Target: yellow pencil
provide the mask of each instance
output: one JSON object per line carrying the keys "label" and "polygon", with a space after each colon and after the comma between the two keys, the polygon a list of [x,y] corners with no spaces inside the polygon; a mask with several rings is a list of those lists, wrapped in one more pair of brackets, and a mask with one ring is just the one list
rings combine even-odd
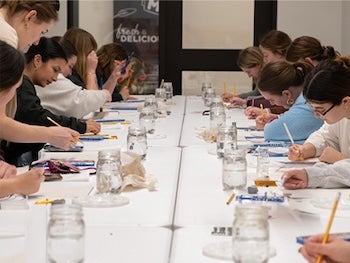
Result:
{"label": "yellow pencil", "polygon": [[226,203],[228,206],[230,204],[235,196],[235,195],[234,191],[230,196]]}
{"label": "yellow pencil", "polygon": [[260,104],[260,109],[262,118],[264,118],[264,108],[262,104]]}
{"label": "yellow pencil", "polygon": [[[52,117],[47,116],[47,119],[55,125],[59,127],[63,127],[62,126],[51,118]],[[79,137],[74,136],[73,137],[77,142],[81,140],[78,138]]]}
{"label": "yellow pencil", "polygon": [[[322,244],[326,244],[328,239],[330,230],[335,214],[337,207],[342,193],[338,192],[332,208],[331,214],[325,231],[322,241]],[[321,256],[318,256],[316,263],[320,263],[322,261],[323,255],[319,255]]]}

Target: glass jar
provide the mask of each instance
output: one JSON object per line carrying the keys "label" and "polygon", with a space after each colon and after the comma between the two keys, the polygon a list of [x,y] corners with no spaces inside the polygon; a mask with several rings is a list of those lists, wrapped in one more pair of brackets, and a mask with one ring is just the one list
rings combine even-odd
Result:
{"label": "glass jar", "polygon": [[256,174],[258,178],[263,177],[268,177],[269,175],[269,153],[267,148],[263,148],[259,147],[256,149],[257,155],[257,163]]}
{"label": "glass jar", "polygon": [[205,106],[211,107],[210,106],[212,100],[215,96],[215,92],[214,88],[210,87],[209,86],[206,90],[205,94],[205,98],[204,102]]}
{"label": "glass jar", "polygon": [[222,181],[224,190],[230,190],[241,191],[245,189],[247,182],[247,172],[246,153],[245,149],[226,149],[224,153],[223,160],[223,164]]}
{"label": "glass jar", "polygon": [[214,97],[211,102],[210,107],[210,130],[217,131],[219,126],[221,126],[225,124],[226,120],[226,116],[225,109],[223,105],[222,99],[219,97]]}
{"label": "glass jar", "polygon": [[173,87],[172,82],[164,82],[163,87],[165,90],[166,100],[171,100],[173,96]]}
{"label": "glass jar", "polygon": [[84,261],[84,255],[85,243],[84,239],[85,233],[85,227],[83,219],[83,214],[82,207],[78,205],[56,204],[51,206],[50,215],[50,219],[48,224],[47,237],[47,244],[48,262],[63,263],[79,263]]}
{"label": "glass jar", "polygon": [[147,133],[152,134],[155,132],[155,123],[156,117],[154,113],[154,111],[152,107],[143,107],[140,113],[139,118],[140,125],[145,126],[146,130]]}
{"label": "glass jar", "polygon": [[202,84],[201,93],[203,101],[205,101],[206,94],[207,88],[211,87],[209,88],[213,87],[212,86],[211,82],[203,82]]}
{"label": "glass jar", "polygon": [[239,205],[235,207],[235,217],[232,230],[232,251],[233,261],[237,263],[267,263],[269,258],[269,233],[268,214],[268,210],[266,206],[256,205]]}
{"label": "glass jar", "polygon": [[116,149],[114,150],[103,150],[98,152],[98,157],[96,175],[96,186],[98,194],[115,193],[119,193],[119,190],[122,185],[120,152],[120,149]]}
{"label": "glass jar", "polygon": [[216,140],[217,144],[217,156],[218,158],[222,158],[224,154],[225,149],[237,149],[237,131],[235,127],[228,125],[222,125],[218,127],[218,131]]}
{"label": "glass jar", "polygon": [[127,138],[127,150],[135,153],[141,156],[142,159],[145,159],[147,150],[147,141],[146,128],[142,125],[138,124],[134,124],[130,126],[129,126]]}
{"label": "glass jar", "polygon": [[166,92],[165,88],[156,88],[155,91],[155,98],[157,102],[164,102],[166,99]]}

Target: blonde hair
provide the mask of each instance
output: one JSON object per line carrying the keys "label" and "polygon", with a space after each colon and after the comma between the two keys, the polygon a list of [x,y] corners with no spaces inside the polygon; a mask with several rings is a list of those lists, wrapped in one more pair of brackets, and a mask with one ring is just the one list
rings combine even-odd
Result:
{"label": "blonde hair", "polygon": [[82,29],[78,28],[71,28],[63,35],[63,40],[69,42],[73,45],[77,52],[77,62],[74,68],[79,75],[86,84],[87,71],[86,73],[86,65],[87,55],[92,51],[97,49],[97,43],[93,36],[88,32]]}
{"label": "blonde hair", "polygon": [[60,4],[59,0],[0,0],[0,8],[7,8],[9,16],[13,16],[18,13],[24,11],[28,11],[34,10],[38,13],[36,16],[39,22],[50,22],[51,20],[58,21],[58,12],[60,8]]}

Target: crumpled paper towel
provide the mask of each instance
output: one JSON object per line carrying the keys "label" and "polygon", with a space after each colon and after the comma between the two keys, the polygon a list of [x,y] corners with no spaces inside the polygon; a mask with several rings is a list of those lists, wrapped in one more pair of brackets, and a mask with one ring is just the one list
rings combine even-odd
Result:
{"label": "crumpled paper towel", "polygon": [[135,153],[129,152],[121,152],[121,161],[122,165],[121,169],[123,181],[121,188],[122,192],[126,187],[131,188],[146,188],[150,191],[156,191],[156,185],[158,181],[156,177],[152,175],[147,174],[145,169],[141,161],[141,157]]}

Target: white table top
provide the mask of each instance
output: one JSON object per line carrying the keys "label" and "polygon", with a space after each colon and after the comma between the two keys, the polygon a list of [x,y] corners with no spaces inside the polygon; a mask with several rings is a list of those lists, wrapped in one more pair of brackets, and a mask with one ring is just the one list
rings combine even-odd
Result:
{"label": "white table top", "polygon": [[[101,225],[114,225],[137,226],[168,226],[172,224],[174,209],[180,159],[181,153],[181,149],[177,147],[149,147],[146,159],[143,163],[147,173],[156,177],[158,181],[158,191],[150,191],[146,189],[142,189],[129,192],[123,192],[122,195],[128,197],[131,202],[127,205],[115,208],[85,208],[85,220],[88,224]],[[60,153],[45,153],[43,158],[56,158],[63,155]],[[77,156],[76,153],[72,153],[71,156]],[[84,153],[79,153],[80,156],[84,156]],[[98,156],[95,151],[95,156]],[[56,182],[50,182],[53,184]],[[68,181],[66,184],[70,184]]]}
{"label": "white table top", "polygon": [[[200,97],[192,97],[174,96],[175,105],[171,106],[171,115],[156,121],[156,134],[165,134],[166,138],[149,139],[147,158],[143,163],[148,173],[154,175],[158,180],[158,190],[153,192],[143,189],[121,194],[130,199],[130,204],[122,207],[101,209],[95,208],[84,208],[84,218],[86,225],[86,262],[113,262],[117,260],[121,262],[169,262],[173,263],[194,262],[221,262],[203,255],[202,251],[204,246],[212,242],[230,241],[230,237],[211,236],[213,226],[231,226],[234,216],[234,206],[238,203],[234,201],[229,205],[225,204],[231,192],[222,190],[221,175],[223,162],[211,153],[215,153],[215,145],[203,141],[197,137],[197,133],[209,126],[209,116],[203,116],[202,111],[207,109]],[[297,236],[322,233],[326,226],[330,212],[332,202],[337,191],[341,191],[344,198],[349,199],[350,189],[305,189],[296,191],[283,191],[292,195],[293,199],[283,205],[277,204],[270,205],[270,244],[276,249],[276,255],[268,262],[305,262],[297,251],[299,247],[295,240]],[[46,234],[46,226],[48,219],[48,207],[33,205],[34,199],[29,198],[29,210],[0,210],[0,262],[27,262],[45,262]],[[119,147],[124,151],[126,147],[126,133],[128,125],[102,125],[102,133],[119,136],[117,140],[107,140],[96,142],[85,142],[84,152],[78,153],[52,153],[42,152],[42,158],[47,159],[51,158],[96,160],[98,150]],[[64,197],[70,200],[75,195],[87,195],[95,184],[93,175],[85,182],[77,182],[43,183],[39,193],[49,197]],[[338,209],[330,232],[350,232],[349,218],[350,209]],[[227,110],[227,124],[236,121],[238,127],[247,127],[254,125],[254,121],[246,119],[242,109]],[[138,112],[134,110],[109,111],[104,118],[123,118],[131,122],[138,121]],[[270,170],[273,179],[278,179],[283,171],[274,161],[287,160],[286,156],[273,159]],[[255,174],[254,157],[249,156],[248,161],[248,178],[250,183]],[[12,238],[2,238],[10,230],[23,234]],[[315,207],[313,200],[321,200],[326,207]],[[242,140],[242,136],[238,130],[238,135]]]}

